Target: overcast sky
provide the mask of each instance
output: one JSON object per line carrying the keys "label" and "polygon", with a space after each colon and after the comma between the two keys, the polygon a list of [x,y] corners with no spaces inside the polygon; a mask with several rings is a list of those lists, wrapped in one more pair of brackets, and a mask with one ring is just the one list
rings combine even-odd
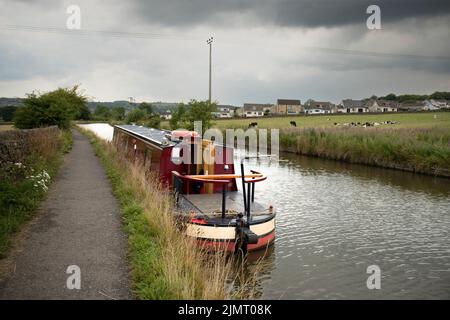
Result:
{"label": "overcast sky", "polygon": [[[81,0],[60,1],[54,0],[0,0],[0,96],[21,97],[34,90],[44,91],[80,84],[87,95],[94,100],[125,100],[132,97],[138,101],[158,101],[177,102],[192,99],[206,99],[208,95],[208,48],[205,40],[214,35],[213,54],[213,99],[220,103],[240,105],[245,102],[273,103],[278,98],[327,100],[338,102],[345,98],[360,98],[391,93],[430,93],[436,91],[450,91],[450,0],[380,0],[376,1],[354,0],[345,1],[323,0],[140,0],[121,1]],[[81,32],[66,30],[67,6],[75,4],[81,8]],[[367,7],[375,3],[381,7],[382,30],[370,30],[366,27]]]}

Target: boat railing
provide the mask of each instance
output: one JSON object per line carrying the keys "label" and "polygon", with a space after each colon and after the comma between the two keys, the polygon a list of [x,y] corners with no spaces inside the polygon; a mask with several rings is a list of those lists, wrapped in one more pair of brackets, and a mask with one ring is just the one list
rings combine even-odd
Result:
{"label": "boat railing", "polygon": [[[172,184],[174,189],[178,196],[183,193],[184,182],[188,183],[186,189],[189,195],[189,182],[198,182],[214,184],[222,184],[222,218],[225,218],[226,214],[226,196],[228,184],[237,178],[242,178],[244,183],[248,185],[248,200],[244,197],[244,209],[249,220],[250,210],[249,200],[254,201],[254,197],[255,183],[266,180],[265,176],[259,172],[255,171],[251,171],[251,174],[245,175],[224,174],[222,175],[183,175],[176,171],[172,171],[173,182]],[[244,194],[245,196],[245,187],[244,189]],[[252,195],[250,196],[250,190]]]}

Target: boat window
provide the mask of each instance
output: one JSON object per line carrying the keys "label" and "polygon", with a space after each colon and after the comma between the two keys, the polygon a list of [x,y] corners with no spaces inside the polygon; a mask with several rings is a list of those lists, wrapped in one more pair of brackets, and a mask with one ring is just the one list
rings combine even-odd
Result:
{"label": "boat window", "polygon": [[180,147],[174,147],[172,148],[171,157],[171,161],[175,164],[181,164],[182,160],[182,157],[181,152],[182,148]]}

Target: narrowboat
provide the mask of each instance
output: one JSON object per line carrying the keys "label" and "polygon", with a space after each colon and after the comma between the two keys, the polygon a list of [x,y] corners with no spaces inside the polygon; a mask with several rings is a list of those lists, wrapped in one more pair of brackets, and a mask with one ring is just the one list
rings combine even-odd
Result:
{"label": "narrowboat", "polygon": [[[245,171],[243,158],[239,163],[239,173],[235,173],[234,156],[234,148],[211,140],[202,139],[195,131],[168,131],[134,125],[116,125],[114,127],[113,144],[132,161],[139,161],[145,170],[151,170],[157,172],[163,184],[175,192],[177,210],[176,217],[180,220],[187,235],[195,238],[200,246],[210,249],[234,252],[238,250],[248,252],[266,248],[275,241],[275,209],[270,205],[265,205],[255,202],[256,185],[268,179],[261,173],[253,170]],[[238,191],[238,182],[242,187]]]}

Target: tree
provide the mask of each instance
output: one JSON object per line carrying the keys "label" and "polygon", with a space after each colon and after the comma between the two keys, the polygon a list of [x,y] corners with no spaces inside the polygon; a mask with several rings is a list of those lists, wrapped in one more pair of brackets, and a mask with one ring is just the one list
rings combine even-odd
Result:
{"label": "tree", "polygon": [[186,113],[187,112],[186,107],[183,103],[180,103],[177,108],[172,114],[172,116],[170,120],[169,121],[170,127],[175,130],[175,129],[180,128],[180,125],[182,121],[182,118],[184,118]]}
{"label": "tree", "polygon": [[172,119],[170,120],[170,124],[172,129],[183,128],[189,130],[194,130],[194,121],[201,121],[203,130],[209,129],[212,125],[212,114],[216,109],[218,103],[211,103],[208,101],[204,101],[192,100],[186,105],[181,103],[178,108],[172,115]]}
{"label": "tree", "polygon": [[15,106],[3,106],[5,107],[0,107],[0,118],[4,119],[2,120],[8,122],[13,120],[15,112],[16,112],[19,107]]}
{"label": "tree", "polygon": [[433,92],[435,93],[431,94],[429,98],[431,99],[444,100],[450,100],[450,92]]}
{"label": "tree", "polygon": [[138,123],[146,119],[147,117],[147,112],[141,109],[137,108],[132,110],[127,114],[126,118],[126,122],[129,123]]}
{"label": "tree", "polygon": [[111,118],[114,120],[120,121],[125,119],[125,108],[123,107],[115,107],[111,109]]}
{"label": "tree", "polygon": [[83,105],[80,109],[78,115],[74,118],[77,120],[90,120],[91,118],[91,113],[87,105]]}
{"label": "tree", "polygon": [[96,119],[99,120],[107,120],[110,118],[111,114],[110,109],[106,106],[98,104],[95,109],[94,114]]}
{"label": "tree", "polygon": [[75,119],[80,113],[86,104],[87,100],[82,94],[78,92],[78,86],[74,86],[73,88],[58,88],[57,90],[41,94],[34,93],[27,94],[27,98],[23,100],[24,107],[19,108],[16,112],[13,120],[16,127],[22,129],[41,127],[46,126],[57,125],[61,128],[69,128],[71,120]]}
{"label": "tree", "polygon": [[159,115],[152,115],[147,119],[145,120],[144,124],[146,127],[155,128],[160,128],[161,119]]}
{"label": "tree", "polygon": [[385,100],[396,100],[396,98],[397,98],[395,94],[391,93],[384,97]]}
{"label": "tree", "polygon": [[139,105],[139,109],[144,110],[149,116],[153,114],[153,106],[151,104],[144,102],[143,102]]}

